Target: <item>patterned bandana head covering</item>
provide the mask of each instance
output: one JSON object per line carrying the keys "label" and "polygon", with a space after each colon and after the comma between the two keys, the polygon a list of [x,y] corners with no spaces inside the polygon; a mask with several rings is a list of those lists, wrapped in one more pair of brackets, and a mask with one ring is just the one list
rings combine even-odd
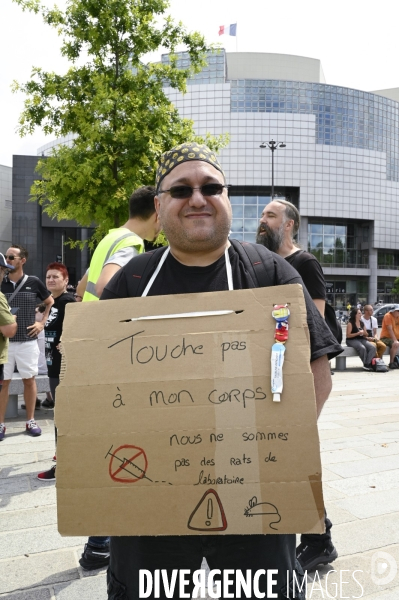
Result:
{"label": "patterned bandana head covering", "polygon": [[214,152],[205,145],[192,142],[179,145],[170,150],[163,153],[160,159],[157,170],[155,183],[157,191],[159,191],[160,185],[165,176],[169,174],[175,167],[184,162],[193,160],[206,162],[210,164],[224,175],[222,168]]}

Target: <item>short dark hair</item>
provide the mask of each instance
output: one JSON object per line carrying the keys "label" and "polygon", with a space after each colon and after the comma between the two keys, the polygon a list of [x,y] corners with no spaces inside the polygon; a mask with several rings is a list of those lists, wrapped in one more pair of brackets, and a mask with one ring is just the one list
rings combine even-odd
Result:
{"label": "short dark hair", "polygon": [[154,214],[155,210],[154,198],[156,194],[156,187],[148,185],[141,187],[134,191],[129,200],[129,218],[137,218],[143,220],[147,220]]}
{"label": "short dark hair", "polygon": [[47,271],[52,270],[57,270],[62,274],[63,278],[64,279],[69,278],[67,267],[62,263],[58,262],[53,262],[49,264],[48,264],[46,268],[46,274],[47,276]]}
{"label": "short dark hair", "polygon": [[12,243],[10,246],[10,248],[15,248],[19,250],[20,252],[20,257],[23,258],[28,259],[28,251],[21,245]]}

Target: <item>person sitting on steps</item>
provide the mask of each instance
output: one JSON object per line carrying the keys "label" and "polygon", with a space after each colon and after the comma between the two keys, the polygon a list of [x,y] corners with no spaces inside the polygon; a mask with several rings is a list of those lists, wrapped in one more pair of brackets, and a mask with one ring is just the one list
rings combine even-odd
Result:
{"label": "person sitting on steps", "polygon": [[376,346],[367,340],[367,331],[362,320],[362,314],[360,309],[355,308],[351,310],[346,332],[346,345],[354,348],[359,355],[363,363],[363,369],[371,372],[371,361],[376,355]]}

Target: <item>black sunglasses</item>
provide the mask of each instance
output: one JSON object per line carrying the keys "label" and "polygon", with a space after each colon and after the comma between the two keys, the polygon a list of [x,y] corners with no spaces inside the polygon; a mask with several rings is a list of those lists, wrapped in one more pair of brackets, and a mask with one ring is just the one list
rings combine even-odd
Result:
{"label": "black sunglasses", "polygon": [[13,255],[4,255],[5,259],[8,260],[13,260],[17,258],[21,258],[21,257]]}
{"label": "black sunglasses", "polygon": [[199,190],[203,196],[214,196],[221,195],[224,188],[228,189],[231,185],[225,185],[218,183],[209,183],[199,187],[192,187],[187,185],[175,186],[169,189],[165,190],[159,190],[158,194],[169,192],[172,198],[179,199],[187,199],[191,197],[194,190]]}

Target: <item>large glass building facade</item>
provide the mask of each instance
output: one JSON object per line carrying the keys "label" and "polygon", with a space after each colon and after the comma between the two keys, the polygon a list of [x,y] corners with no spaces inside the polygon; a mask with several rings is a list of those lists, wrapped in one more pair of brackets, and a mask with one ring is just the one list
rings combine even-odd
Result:
{"label": "large glass building facade", "polygon": [[[357,301],[391,301],[393,281],[399,274],[399,214],[397,209],[399,198],[399,102],[380,94],[325,84],[321,66],[313,59],[254,53],[226,53],[222,51],[210,58],[207,69],[193,77],[184,96],[167,87],[167,93],[183,116],[193,119],[198,133],[230,133],[230,144],[221,153],[221,161],[230,184],[233,214],[232,237],[254,242],[260,214],[271,198],[271,153],[268,148],[260,148],[261,143],[273,139],[286,145],[274,153],[275,196],[290,199],[299,207],[302,221],[299,237],[301,247],[313,253],[321,262],[326,277],[329,302],[338,307]],[[188,61],[188,55],[182,56],[181,61]]]}
{"label": "large glass building facade", "polygon": [[248,80],[235,80],[230,82],[231,88],[231,112],[250,112],[304,114],[313,114],[315,118],[317,144],[376,150],[387,155],[387,179],[399,182],[399,105],[395,101],[367,92],[324,84],[309,83],[293,81]]}
{"label": "large glass building facade", "polygon": [[[272,139],[284,143],[285,147],[274,153],[274,196],[289,199],[299,208],[302,221],[298,239],[301,247],[315,254],[321,263],[326,277],[329,302],[338,307],[360,300],[364,302],[389,301],[394,299],[391,292],[394,280],[399,274],[399,90],[363,91],[326,84],[320,60],[303,57],[262,53],[226,53],[222,49],[209,56],[207,66],[188,81],[187,93],[183,95],[166,85],[165,91],[182,116],[193,120],[198,135],[229,133],[230,143],[219,155],[230,187],[233,214],[232,237],[254,242],[260,214],[271,198],[272,163],[270,149],[259,145]],[[177,55],[177,66],[186,67],[189,63],[189,55],[183,52]],[[58,140],[39,149],[38,153],[49,154]],[[170,57],[164,54],[160,59],[167,63]],[[60,141],[71,144],[73,139]]]}

